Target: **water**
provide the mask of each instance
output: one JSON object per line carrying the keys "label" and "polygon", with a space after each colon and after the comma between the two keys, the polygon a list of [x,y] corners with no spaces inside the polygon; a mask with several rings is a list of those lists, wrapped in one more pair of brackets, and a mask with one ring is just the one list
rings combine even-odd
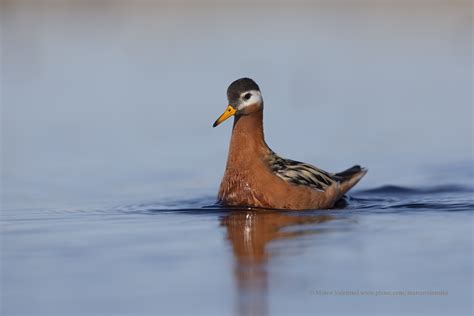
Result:
{"label": "water", "polygon": [[[221,3],[174,1],[115,1],[86,2],[65,0],[52,2],[19,0],[1,2],[1,160],[2,166],[0,315],[317,315],[472,315],[474,171],[472,115],[472,1],[345,1]],[[351,193],[345,207],[333,210],[290,212],[219,208],[213,203],[224,168],[231,124],[212,129],[211,124],[226,107],[225,90],[231,81],[242,76],[252,76],[261,86],[265,103],[265,128],[268,145],[282,156],[315,164],[331,172],[359,163],[370,171]]]}
{"label": "water", "polygon": [[[472,186],[454,186],[407,188],[391,186],[356,192],[343,210],[293,212],[229,209],[213,206],[213,198],[206,198],[119,206],[111,209],[44,210],[30,209],[3,212],[2,285],[3,311],[5,315],[55,315],[182,314],[219,315],[234,313],[238,315],[293,314],[303,315],[318,312],[328,315],[353,314],[440,314],[468,315],[472,310],[472,231],[474,202]],[[408,294],[417,291],[424,294]]]}

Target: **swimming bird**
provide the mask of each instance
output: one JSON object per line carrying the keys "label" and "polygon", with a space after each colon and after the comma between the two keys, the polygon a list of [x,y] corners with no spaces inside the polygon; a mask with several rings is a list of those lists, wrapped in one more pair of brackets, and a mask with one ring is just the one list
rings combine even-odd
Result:
{"label": "swimming bird", "polygon": [[[256,82],[249,78],[241,78],[231,83],[227,90],[228,105],[225,111],[214,123],[213,128],[233,116],[234,120],[227,161],[225,171],[218,194],[218,201],[221,205],[279,209],[303,210],[312,209],[326,209],[334,207],[336,203],[343,198],[345,193],[355,185],[366,174],[367,170],[357,165],[339,173],[330,173],[309,164],[280,157],[268,147],[264,139],[263,122],[263,114],[264,104],[261,91]],[[306,136],[302,143],[307,143]]]}

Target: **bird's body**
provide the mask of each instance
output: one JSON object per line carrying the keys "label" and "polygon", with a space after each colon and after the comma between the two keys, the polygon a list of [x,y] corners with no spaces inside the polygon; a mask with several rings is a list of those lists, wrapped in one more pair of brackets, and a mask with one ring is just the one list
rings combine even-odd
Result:
{"label": "bird's body", "polygon": [[338,200],[365,175],[366,170],[357,166],[340,173],[329,173],[308,164],[282,158],[277,155],[269,148],[264,139],[263,124],[263,101],[258,87],[251,79],[243,78],[231,84],[228,90],[229,107],[213,126],[216,126],[229,117],[235,115],[226,168],[220,187],[218,195],[219,202],[225,205],[258,207],[280,209],[321,209],[332,208]]}

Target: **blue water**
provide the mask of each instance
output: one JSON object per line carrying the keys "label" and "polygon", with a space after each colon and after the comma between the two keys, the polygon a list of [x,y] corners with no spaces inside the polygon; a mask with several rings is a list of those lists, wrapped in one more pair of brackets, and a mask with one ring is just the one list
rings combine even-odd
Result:
{"label": "blue water", "polygon": [[[0,2],[1,166],[0,314],[29,316],[146,315],[473,315],[473,238],[474,182],[472,76],[472,1],[387,1],[383,0],[254,2],[222,1],[39,1],[17,0]],[[226,163],[231,121],[214,129],[210,126],[227,105],[225,91],[230,82],[246,75],[258,81],[265,103],[264,122],[266,141],[282,157],[308,162],[333,173],[359,163],[370,171],[351,192],[345,208],[302,212],[227,209],[215,206],[215,198]]]}
{"label": "blue water", "polygon": [[182,200],[125,205],[104,209],[43,209],[3,210],[2,216],[2,311],[4,315],[184,315],[188,314],[211,315],[235,314],[240,315],[307,315],[321,312],[326,315],[357,314],[469,315],[472,311],[473,249],[472,235],[474,202],[472,185],[454,185],[411,187],[385,186],[354,192],[345,208],[302,212],[222,208],[214,205],[213,197],[199,197]]}

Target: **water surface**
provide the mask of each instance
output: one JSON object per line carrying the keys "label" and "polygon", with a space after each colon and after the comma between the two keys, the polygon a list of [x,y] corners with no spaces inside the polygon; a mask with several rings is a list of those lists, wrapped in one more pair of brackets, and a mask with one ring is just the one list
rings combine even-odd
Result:
{"label": "water surface", "polygon": [[250,315],[324,314],[329,315],[354,314],[361,315],[384,314],[468,315],[472,310],[472,231],[474,202],[472,186],[451,185],[413,188],[386,186],[354,193],[344,209],[300,212],[246,209],[228,209],[215,206],[213,197],[175,201],[126,205],[108,209],[43,209],[4,210],[2,216],[2,286],[3,312],[7,315],[86,315],[151,314]]}

